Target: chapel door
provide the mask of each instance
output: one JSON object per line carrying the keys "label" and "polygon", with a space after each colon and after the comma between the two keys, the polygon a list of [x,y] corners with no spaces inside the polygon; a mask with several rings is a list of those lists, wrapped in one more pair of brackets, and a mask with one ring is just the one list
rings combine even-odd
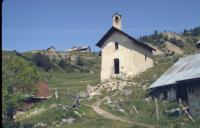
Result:
{"label": "chapel door", "polygon": [[119,67],[119,59],[114,59],[114,72],[115,74],[119,74],[120,70]]}

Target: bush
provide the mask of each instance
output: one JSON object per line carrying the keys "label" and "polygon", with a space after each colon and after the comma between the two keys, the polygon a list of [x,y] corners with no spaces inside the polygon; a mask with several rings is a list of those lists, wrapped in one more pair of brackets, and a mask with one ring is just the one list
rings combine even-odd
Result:
{"label": "bush", "polygon": [[19,128],[19,124],[17,123],[13,120],[3,120],[2,123],[2,128]]}
{"label": "bush", "polygon": [[58,64],[58,65],[66,71],[69,72],[73,72],[74,70],[74,69],[78,68],[74,66],[69,63],[66,62],[62,59],[61,59]]}
{"label": "bush", "polygon": [[76,64],[80,66],[84,66],[85,65],[84,60],[84,59],[79,56],[78,56],[76,60]]}
{"label": "bush", "polygon": [[33,56],[33,60],[38,67],[42,68],[46,71],[47,71],[51,70],[53,66],[51,62],[50,61],[49,57],[40,53],[37,53],[37,54]]}

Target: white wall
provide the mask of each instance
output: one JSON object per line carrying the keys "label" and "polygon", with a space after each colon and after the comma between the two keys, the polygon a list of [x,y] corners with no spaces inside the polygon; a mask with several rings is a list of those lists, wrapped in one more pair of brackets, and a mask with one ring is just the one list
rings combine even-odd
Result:
{"label": "white wall", "polygon": [[[131,39],[130,39],[126,36],[118,32],[114,32],[105,42],[102,47],[102,57],[101,76],[101,80],[103,81],[110,78],[114,73],[114,59],[117,58],[119,59],[120,63],[120,72],[122,72],[130,76],[133,76],[153,66],[152,52],[149,50],[140,46],[136,43],[133,43]],[[118,42],[119,44],[118,50],[115,50],[115,42]],[[147,59],[145,62],[145,52],[147,55]]]}

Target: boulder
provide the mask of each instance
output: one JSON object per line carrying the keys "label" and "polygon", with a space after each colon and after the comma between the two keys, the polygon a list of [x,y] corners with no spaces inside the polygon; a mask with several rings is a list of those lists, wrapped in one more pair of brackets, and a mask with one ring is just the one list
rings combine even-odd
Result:
{"label": "boulder", "polygon": [[85,98],[89,97],[89,92],[87,91],[82,91],[78,93],[78,96],[81,98]]}

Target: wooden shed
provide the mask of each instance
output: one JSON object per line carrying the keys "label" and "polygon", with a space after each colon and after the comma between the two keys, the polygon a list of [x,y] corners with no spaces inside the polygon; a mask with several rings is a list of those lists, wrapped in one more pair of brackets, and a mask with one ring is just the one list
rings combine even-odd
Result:
{"label": "wooden shed", "polygon": [[150,95],[157,98],[162,100],[175,101],[180,101],[180,100],[188,104],[189,108],[189,112],[194,116],[200,116],[200,53],[192,55],[190,55],[183,58],[182,58],[177,62],[169,69],[158,79],[149,87]]}

